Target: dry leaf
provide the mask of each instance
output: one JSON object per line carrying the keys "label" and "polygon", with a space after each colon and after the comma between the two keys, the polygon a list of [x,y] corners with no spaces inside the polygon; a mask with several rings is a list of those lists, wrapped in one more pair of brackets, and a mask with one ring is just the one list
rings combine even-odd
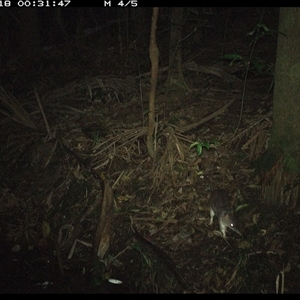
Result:
{"label": "dry leaf", "polygon": [[42,232],[43,238],[44,238],[48,237],[51,231],[50,226],[50,225],[47,221],[43,220],[42,225]]}

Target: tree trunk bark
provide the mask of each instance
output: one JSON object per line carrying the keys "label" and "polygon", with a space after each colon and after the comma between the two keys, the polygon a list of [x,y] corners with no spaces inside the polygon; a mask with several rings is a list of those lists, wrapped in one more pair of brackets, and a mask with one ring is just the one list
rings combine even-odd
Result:
{"label": "tree trunk bark", "polygon": [[275,70],[274,102],[273,124],[270,142],[270,147],[260,161],[258,168],[262,170],[262,191],[264,199],[268,203],[278,205],[286,204],[291,209],[295,208],[298,198],[298,192],[300,168],[300,107],[299,103],[300,95],[300,34],[300,8],[280,8],[279,29]]}
{"label": "tree trunk bark", "polygon": [[157,46],[156,37],[157,22],[159,9],[160,8],[154,7],[153,12],[151,28],[150,42],[149,51],[151,63],[151,86],[149,96],[149,111],[148,116],[149,124],[148,122],[147,142],[147,146],[148,152],[151,158],[154,158],[156,150],[154,146],[154,140],[153,136],[155,127],[155,104],[156,90],[158,78],[159,60],[159,51]]}
{"label": "tree trunk bark", "polygon": [[184,7],[175,7],[171,9],[171,25],[170,38],[169,61],[169,68],[167,82],[167,86],[169,87],[173,85],[178,86],[184,89],[188,89],[186,82],[185,82],[182,70],[182,42],[181,44],[182,34],[183,19]]}

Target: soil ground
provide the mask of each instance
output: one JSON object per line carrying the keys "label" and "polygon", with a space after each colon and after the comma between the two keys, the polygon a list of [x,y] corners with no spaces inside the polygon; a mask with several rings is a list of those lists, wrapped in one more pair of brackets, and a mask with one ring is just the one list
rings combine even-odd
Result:
{"label": "soil ground", "polygon": [[[276,52],[276,31],[278,27],[278,9],[242,8],[201,10],[201,26],[190,15],[184,25],[183,36],[189,36],[183,44],[183,71],[189,90],[166,88],[168,57],[168,38],[166,10],[162,9],[157,34],[160,53],[160,68],[156,104],[157,130],[155,135],[157,155],[154,160],[150,159],[146,145],[148,99],[150,86],[148,48],[147,41],[139,36],[126,53],[120,53],[120,45],[112,33],[118,30],[114,23],[100,35],[89,36],[75,44],[57,46],[41,63],[38,71],[28,70],[19,61],[18,70],[8,70],[1,75],[2,99],[17,99],[26,112],[12,118],[5,114],[1,122],[1,174],[0,232],[1,236],[0,289],[1,293],[251,293],[300,292],[299,263],[299,213],[267,206],[262,200],[259,174],[255,174],[255,162],[266,149],[272,123],[272,92],[273,74]],[[211,190],[218,188],[225,189],[231,197],[235,209],[236,227],[242,235],[227,229],[227,240],[221,236],[217,219],[210,227],[208,197]],[[92,246],[95,234],[104,217],[107,231],[101,233],[109,242],[101,249],[105,254],[102,259],[94,255]],[[105,216],[99,217],[104,199],[112,201],[113,208]],[[113,189],[113,198],[105,197],[103,180]],[[40,112],[38,97],[43,105],[45,117]],[[259,22],[266,25],[256,35]],[[31,128],[26,121],[31,120],[38,128]],[[231,54],[229,61],[221,58],[226,54]],[[197,23],[199,29],[190,35]],[[207,117],[207,121],[191,127]],[[267,33],[266,28],[276,30]]]}

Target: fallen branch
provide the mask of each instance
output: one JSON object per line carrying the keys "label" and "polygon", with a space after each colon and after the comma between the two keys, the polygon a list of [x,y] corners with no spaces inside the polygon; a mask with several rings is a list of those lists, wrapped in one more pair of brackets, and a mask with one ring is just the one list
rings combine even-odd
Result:
{"label": "fallen branch", "polygon": [[36,89],[34,89],[34,93],[37,101],[43,118],[48,134],[51,140],[52,136],[49,125],[48,121],[44,112],[44,110],[38,93]]}
{"label": "fallen branch", "polygon": [[184,128],[178,129],[178,132],[182,133],[187,132],[192,129],[197,127],[200,125],[205,123],[219,115],[223,113],[227,108],[228,107],[233,103],[235,99],[232,99],[225,105],[218,110],[211,114],[203,118],[199,121],[188,125],[183,127]]}

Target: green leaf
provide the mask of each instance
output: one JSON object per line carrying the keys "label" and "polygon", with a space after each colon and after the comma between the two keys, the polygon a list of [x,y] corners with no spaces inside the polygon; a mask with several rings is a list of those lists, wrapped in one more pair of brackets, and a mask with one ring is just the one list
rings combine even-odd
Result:
{"label": "green leaf", "polygon": [[262,63],[257,60],[253,60],[252,63],[256,70],[260,73],[262,73],[262,71],[266,66],[267,64],[266,63]]}
{"label": "green leaf", "polygon": [[243,204],[236,207],[236,212],[249,206],[249,203],[245,204]]}
{"label": "green leaf", "polygon": [[258,28],[262,28],[265,32],[271,32],[274,31],[269,28],[264,24],[261,24],[261,23],[257,25]]}
{"label": "green leaf", "polygon": [[202,145],[200,142],[197,146],[197,152],[198,156],[200,156],[202,152]]}
{"label": "green leaf", "polygon": [[210,143],[208,142],[204,142],[203,144],[203,148],[204,146],[208,151],[210,147]]}
{"label": "green leaf", "polygon": [[189,148],[189,150],[194,147],[198,145],[199,143],[200,142],[195,142],[191,144]]}

